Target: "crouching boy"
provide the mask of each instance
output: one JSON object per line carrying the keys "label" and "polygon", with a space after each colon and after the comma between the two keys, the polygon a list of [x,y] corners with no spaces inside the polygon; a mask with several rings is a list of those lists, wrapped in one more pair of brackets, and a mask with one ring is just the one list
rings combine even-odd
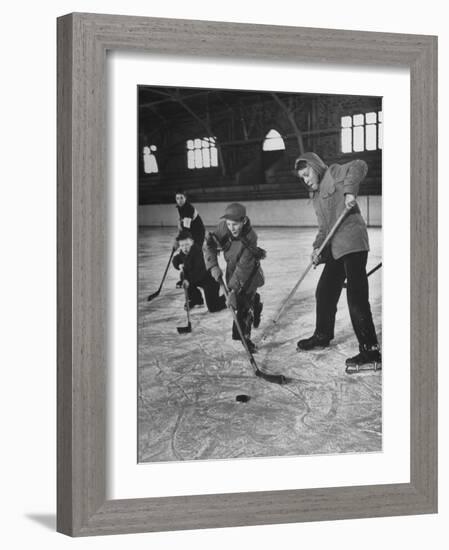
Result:
{"label": "crouching boy", "polygon": [[176,270],[182,269],[183,277],[181,284],[185,284],[188,288],[189,308],[191,309],[197,306],[202,306],[204,302],[202,294],[198,287],[203,289],[207,307],[210,312],[220,311],[226,307],[225,297],[219,295],[220,286],[212,277],[206,269],[201,248],[196,243],[195,245],[191,232],[182,228],[176,239],[179,245],[178,252],[174,257],[172,263]]}
{"label": "crouching boy", "polygon": [[[208,234],[204,246],[204,256],[206,267],[218,283],[223,275],[218,263],[217,256],[218,249],[222,251],[226,262],[226,282],[229,289],[228,303],[237,313],[237,318],[249,350],[254,353],[257,349],[250,338],[253,321],[255,328],[259,326],[262,307],[257,289],[264,284],[263,272],[259,261],[264,255],[262,250],[257,247],[257,236],[251,225],[244,206],[238,203],[233,203],[228,206],[222,218],[214,233]],[[234,322],[231,335],[234,340],[240,340],[240,336]]]}

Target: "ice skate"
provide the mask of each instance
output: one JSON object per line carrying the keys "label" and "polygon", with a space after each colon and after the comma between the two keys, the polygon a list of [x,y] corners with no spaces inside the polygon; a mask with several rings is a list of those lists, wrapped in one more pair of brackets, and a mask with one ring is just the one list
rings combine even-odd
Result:
{"label": "ice skate", "polygon": [[251,339],[247,338],[245,338],[245,341],[247,346],[250,353],[253,354],[257,353],[258,350],[257,347]]}
{"label": "ice skate", "polygon": [[297,351],[308,351],[314,349],[321,349],[329,346],[330,340],[327,336],[318,333],[314,333],[312,336],[306,339],[302,339],[297,342]]}
{"label": "ice skate", "polygon": [[382,366],[380,349],[378,345],[368,347],[360,346],[360,353],[353,357],[346,360],[346,367],[345,372],[348,374],[352,374],[367,371],[374,371],[381,370]]}
{"label": "ice skate", "polygon": [[253,341],[248,338],[247,340],[246,338],[246,344],[248,348],[248,350],[253,354],[258,352],[257,347],[254,343]]}
{"label": "ice skate", "polygon": [[[251,339],[247,336],[245,336],[245,341],[248,348],[251,353],[257,353],[257,347]],[[232,336],[232,340],[237,341],[241,341],[241,339],[238,333],[233,333]]]}
{"label": "ice skate", "polygon": [[[251,339],[251,334],[249,330],[249,332],[245,331],[243,334],[245,341],[249,351],[252,353],[256,353],[257,351],[257,347]],[[236,341],[241,341],[241,337],[236,325],[234,322],[232,329],[232,339]]]}

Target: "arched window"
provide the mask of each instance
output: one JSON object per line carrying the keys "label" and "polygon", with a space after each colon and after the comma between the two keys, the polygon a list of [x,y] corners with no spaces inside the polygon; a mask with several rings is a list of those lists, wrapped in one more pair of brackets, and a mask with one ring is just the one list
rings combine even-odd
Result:
{"label": "arched window", "polygon": [[263,151],[268,151],[285,150],[285,144],[279,132],[274,129],[271,129],[266,136],[263,145]]}
{"label": "arched window", "polygon": [[144,172],[144,173],[149,174],[154,173],[158,173],[158,167],[156,157],[154,153],[157,151],[157,146],[153,145],[143,147]]}

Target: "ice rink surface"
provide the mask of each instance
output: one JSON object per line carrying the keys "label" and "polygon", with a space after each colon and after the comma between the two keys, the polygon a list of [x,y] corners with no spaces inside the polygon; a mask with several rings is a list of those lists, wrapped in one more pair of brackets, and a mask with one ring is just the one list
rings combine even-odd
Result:
{"label": "ice rink surface", "polygon": [[[178,335],[177,327],[187,325],[183,290],[174,288],[180,274],[171,266],[159,297],[148,303],[147,296],[158,290],[177,230],[144,227],[139,230],[138,271],[138,462],[224,459],[228,458],[371,452],[382,451],[382,373],[345,374],[345,359],[358,353],[358,344],[352,329],[344,290],[340,299],[334,339],[330,347],[320,351],[296,352],[296,340],[313,334],[315,317],[315,287],[323,266],[310,271],[273,330],[266,329],[280,304],[298,280],[310,260],[311,246],[316,230],[312,228],[256,228],[260,245],[267,250],[267,258],[262,262],[266,283],[260,290],[264,307],[261,326],[251,335],[259,350],[254,359],[262,370],[287,376],[290,382],[281,386],[256,377],[241,344],[231,340],[232,317],[228,310],[211,314],[204,308],[191,311],[192,333]],[[370,299],[374,322],[380,343],[382,339],[381,269],[370,277]],[[369,232],[371,251],[368,258],[368,271],[382,260],[382,229],[370,228]],[[236,395],[247,394],[250,399],[245,403],[236,402]]]}

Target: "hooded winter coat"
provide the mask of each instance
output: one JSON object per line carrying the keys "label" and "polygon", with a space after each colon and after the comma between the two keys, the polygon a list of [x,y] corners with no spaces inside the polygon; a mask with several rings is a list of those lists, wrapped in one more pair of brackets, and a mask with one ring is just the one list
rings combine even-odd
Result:
{"label": "hooded winter coat", "polygon": [[[362,160],[355,160],[342,165],[334,164],[327,166],[316,153],[305,153],[295,161],[304,160],[317,172],[320,179],[318,191],[313,195],[313,204],[318,222],[318,233],[313,244],[313,249],[318,249],[345,208],[345,194],[351,194],[357,197],[360,185],[366,176],[368,169],[367,164]],[[360,212],[359,206],[357,204],[343,221],[331,241],[330,248],[333,258],[337,260],[346,254],[369,250],[369,242],[366,224]]]}
{"label": "hooded winter coat", "polygon": [[[247,217],[239,237],[234,238],[227,227],[226,220],[221,221],[215,230],[214,234],[222,249],[227,266],[226,269],[226,280],[228,287],[238,293],[243,291],[246,294],[251,294],[264,284],[264,277],[263,272],[258,260],[254,254],[254,250],[257,246],[257,236],[251,225],[250,221]],[[203,250],[206,267],[209,270],[218,265],[217,254],[217,246],[213,237],[209,234],[206,239]]]}

